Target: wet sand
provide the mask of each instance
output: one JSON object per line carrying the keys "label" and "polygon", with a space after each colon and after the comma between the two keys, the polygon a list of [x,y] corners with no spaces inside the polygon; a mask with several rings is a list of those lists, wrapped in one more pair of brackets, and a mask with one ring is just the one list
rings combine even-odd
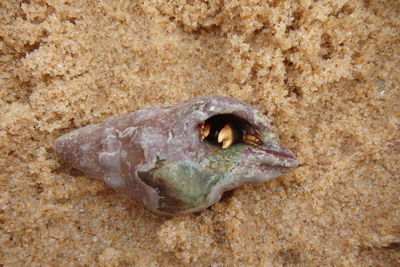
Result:
{"label": "wet sand", "polygon": [[[396,1],[306,1],[230,1],[84,1],[7,1],[0,2],[0,199],[0,263],[9,266],[40,264],[53,266],[74,265],[135,266],[321,266],[398,266],[400,262],[400,104],[400,3]],[[193,215],[170,218],[154,215],[136,201],[117,194],[99,181],[91,179],[68,166],[55,156],[51,143],[60,135],[87,124],[100,122],[108,116],[127,113],[149,106],[167,106],[199,95],[224,95],[241,99],[264,112],[270,119],[283,144],[295,152],[301,166],[276,180],[259,185],[248,185],[235,190],[209,209]]]}

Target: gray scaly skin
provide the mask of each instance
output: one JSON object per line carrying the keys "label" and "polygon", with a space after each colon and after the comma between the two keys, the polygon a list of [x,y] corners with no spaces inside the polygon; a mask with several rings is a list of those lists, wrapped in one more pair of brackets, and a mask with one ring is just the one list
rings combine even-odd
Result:
{"label": "gray scaly skin", "polygon": [[[218,96],[203,96],[180,103],[175,106],[163,108],[147,108],[128,115],[110,117],[102,123],[88,126],[75,130],[60,137],[54,143],[56,153],[65,161],[74,167],[81,170],[88,176],[102,180],[116,190],[142,201],[149,209],[159,214],[168,215],[185,214],[202,210],[219,201],[223,193],[244,184],[251,183],[261,183],[277,177],[284,173],[290,168],[297,167],[298,163],[293,153],[281,145],[278,138],[273,132],[267,118],[253,107],[239,100]],[[250,131],[259,137],[260,141],[259,145],[251,145],[243,142],[234,144],[226,150],[199,138],[199,124],[211,117],[222,114],[230,114],[245,121]]]}

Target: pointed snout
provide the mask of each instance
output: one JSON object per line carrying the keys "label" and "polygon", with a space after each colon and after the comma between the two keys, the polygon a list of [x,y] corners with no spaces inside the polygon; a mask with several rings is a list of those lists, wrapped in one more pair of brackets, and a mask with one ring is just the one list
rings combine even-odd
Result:
{"label": "pointed snout", "polygon": [[272,166],[288,168],[295,168],[298,166],[298,162],[293,152],[282,145],[280,143],[276,142],[277,143],[262,144],[256,147],[257,154],[263,159],[264,164]]}

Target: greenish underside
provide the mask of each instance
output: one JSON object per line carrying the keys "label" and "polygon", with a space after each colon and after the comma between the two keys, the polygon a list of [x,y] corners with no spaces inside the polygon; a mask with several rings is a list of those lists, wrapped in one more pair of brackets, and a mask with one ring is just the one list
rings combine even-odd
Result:
{"label": "greenish underside", "polygon": [[223,179],[228,177],[232,170],[240,160],[243,154],[243,148],[247,145],[241,144],[237,144],[227,149],[223,150],[217,147],[211,146],[213,151],[210,157],[202,159],[198,162],[188,161],[184,161],[178,162],[163,160],[158,161],[155,167],[147,178],[152,180],[146,182],[156,187],[161,196],[159,204],[160,210],[167,211],[182,211],[192,209],[199,207],[207,206],[207,196],[213,186]]}

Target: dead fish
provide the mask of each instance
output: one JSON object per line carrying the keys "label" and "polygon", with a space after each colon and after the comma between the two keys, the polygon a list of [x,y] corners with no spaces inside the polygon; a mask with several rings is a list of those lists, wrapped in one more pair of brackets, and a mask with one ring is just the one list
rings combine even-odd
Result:
{"label": "dead fish", "polygon": [[116,190],[141,201],[152,211],[164,215],[178,215],[200,211],[219,201],[223,193],[244,184],[253,183],[261,183],[280,176],[290,168],[296,168],[298,164],[293,152],[282,146],[277,135],[273,132],[267,117],[253,107],[239,100],[220,96],[203,96],[164,108],[146,108],[127,115],[109,117],[103,123],[86,126],[61,136],[54,143],[55,153],[69,164],[82,171],[88,176],[99,179]]}

